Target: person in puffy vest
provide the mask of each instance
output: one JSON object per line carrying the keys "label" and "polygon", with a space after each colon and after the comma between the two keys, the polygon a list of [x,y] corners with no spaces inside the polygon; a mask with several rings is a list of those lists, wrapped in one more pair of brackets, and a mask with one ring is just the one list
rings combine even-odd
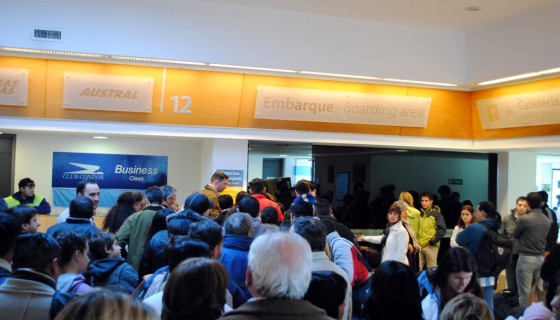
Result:
{"label": "person in puffy vest", "polygon": [[20,205],[25,205],[34,207],[38,214],[49,214],[51,211],[51,206],[43,196],[35,194],[35,182],[29,178],[25,178],[20,180],[18,184],[19,190],[12,195],[4,198],[9,208],[11,208]]}

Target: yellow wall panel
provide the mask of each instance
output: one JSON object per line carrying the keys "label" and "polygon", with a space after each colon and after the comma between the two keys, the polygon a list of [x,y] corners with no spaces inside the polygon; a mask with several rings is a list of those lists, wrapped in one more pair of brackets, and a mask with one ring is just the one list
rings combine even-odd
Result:
{"label": "yellow wall panel", "polygon": [[560,124],[552,124],[537,126],[494,129],[483,129],[477,107],[476,102],[478,100],[525,93],[555,89],[560,87],[560,78],[547,79],[525,83],[518,84],[478,91],[472,93],[472,107],[473,113],[472,117],[473,135],[473,139],[497,139],[527,137],[554,135],[560,135]]}
{"label": "yellow wall panel", "polygon": [[[468,92],[389,85],[259,75],[143,66],[14,57],[0,57],[0,67],[30,69],[28,107],[0,106],[0,116],[10,116],[36,118],[69,119],[184,125],[254,128],[353,133],[465,139],[491,139],[554,135],[560,134],[560,124],[488,130],[482,129],[475,100],[560,88],[560,78],[555,78],[473,92]],[[258,86],[268,86],[407,96],[428,97],[432,99],[430,114],[426,128],[356,124],[262,119],[254,119]],[[80,110],[63,108],[64,72],[88,73],[102,75],[149,77],[154,79],[151,113]]]}
{"label": "yellow wall panel", "polygon": [[0,105],[0,115],[3,116],[27,117],[34,118],[41,118],[45,116],[45,105],[46,93],[45,89],[46,67],[46,60],[40,59],[23,58],[17,57],[10,57],[0,56],[0,67],[9,68],[14,68],[29,69],[28,96],[28,106],[16,106]]}
{"label": "yellow wall panel", "polygon": [[[164,92],[164,114],[167,116],[163,123],[184,124],[192,125],[209,126],[237,127],[241,94],[243,82],[243,75],[241,74],[173,69],[168,69],[166,73],[166,78]],[[180,102],[178,108],[179,111],[188,106],[185,104],[192,100],[192,105],[186,109],[192,113],[175,113],[175,102],[178,98]],[[191,99],[186,98],[181,100],[182,97],[188,97]]]}
{"label": "yellow wall panel", "polygon": [[401,135],[408,136],[436,137],[441,138],[472,139],[471,112],[470,92],[421,88],[411,88],[408,92],[408,96],[431,97],[432,101],[430,110],[430,114],[426,128],[406,127],[402,127]]}

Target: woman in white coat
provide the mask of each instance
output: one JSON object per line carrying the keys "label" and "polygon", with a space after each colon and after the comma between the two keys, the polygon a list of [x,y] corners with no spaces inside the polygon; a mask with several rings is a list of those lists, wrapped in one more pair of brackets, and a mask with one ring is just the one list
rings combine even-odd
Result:
{"label": "woman in white coat", "polygon": [[399,206],[394,203],[389,209],[387,216],[388,224],[383,235],[377,236],[361,236],[357,239],[360,241],[364,241],[376,244],[381,244],[383,248],[382,253],[382,262],[388,260],[392,260],[404,263],[404,264],[408,265],[407,253],[409,241],[409,236],[401,221],[401,210]]}

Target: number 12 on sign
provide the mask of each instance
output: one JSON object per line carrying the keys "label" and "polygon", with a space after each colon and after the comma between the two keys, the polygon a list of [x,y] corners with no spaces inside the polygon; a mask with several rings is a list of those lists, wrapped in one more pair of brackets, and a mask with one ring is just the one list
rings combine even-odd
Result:
{"label": "number 12 on sign", "polygon": [[173,101],[174,111],[175,113],[186,114],[192,114],[192,110],[190,110],[190,108],[192,104],[192,98],[189,96],[172,96],[171,99]]}

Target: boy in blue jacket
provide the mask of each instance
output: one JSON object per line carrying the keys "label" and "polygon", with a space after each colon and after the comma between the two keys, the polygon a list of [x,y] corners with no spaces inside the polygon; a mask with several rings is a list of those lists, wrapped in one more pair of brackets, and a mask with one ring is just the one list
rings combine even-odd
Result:
{"label": "boy in blue jacket", "polygon": [[139,284],[139,276],[135,269],[121,257],[120,247],[114,234],[102,232],[95,235],[89,242],[89,247],[91,255],[94,261],[89,265],[89,271],[92,277],[91,282],[92,287],[104,287],[114,291],[120,291],[128,293],[132,293]]}

